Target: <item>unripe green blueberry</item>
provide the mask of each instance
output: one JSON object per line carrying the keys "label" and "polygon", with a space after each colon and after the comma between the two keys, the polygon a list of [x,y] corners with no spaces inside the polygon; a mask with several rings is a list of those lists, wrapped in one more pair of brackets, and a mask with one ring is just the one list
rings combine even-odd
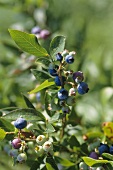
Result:
{"label": "unripe green blueberry", "polygon": [[15,158],[16,157],[18,156],[18,150],[16,149],[11,149],[10,151],[9,149],[8,155]]}
{"label": "unripe green blueberry", "polygon": [[39,135],[38,137],[37,135],[36,141],[39,145],[43,145],[46,140],[46,137],[43,135]]}
{"label": "unripe green blueberry", "polygon": [[69,54],[69,51],[65,49],[62,53],[62,57],[63,55],[64,57]]}
{"label": "unripe green blueberry", "polygon": [[19,161],[21,163],[27,160],[27,155],[24,153],[20,153],[17,157],[17,161]]}
{"label": "unripe green blueberry", "polygon": [[35,148],[35,151],[38,156],[41,156],[44,152],[43,147],[42,146],[38,146],[38,144]]}
{"label": "unripe green blueberry", "polygon": [[74,96],[68,96],[67,100],[66,98],[66,102],[69,106],[73,106],[74,105],[76,100]]}
{"label": "unripe green blueberry", "polygon": [[71,51],[70,53],[69,51],[69,55],[73,55],[73,56],[77,53],[75,51]]}
{"label": "unripe green blueberry", "polygon": [[46,141],[43,145],[43,147],[44,151],[49,152],[52,150],[53,150],[53,146],[52,142],[48,141]]}
{"label": "unripe green blueberry", "polygon": [[34,142],[33,141],[29,141],[27,144],[28,148],[34,148]]}
{"label": "unripe green blueberry", "polygon": [[65,106],[65,100],[61,100],[60,102],[59,100],[59,105],[61,106]]}
{"label": "unripe green blueberry", "polygon": [[83,162],[80,162],[79,166],[80,170],[88,170],[88,166]]}

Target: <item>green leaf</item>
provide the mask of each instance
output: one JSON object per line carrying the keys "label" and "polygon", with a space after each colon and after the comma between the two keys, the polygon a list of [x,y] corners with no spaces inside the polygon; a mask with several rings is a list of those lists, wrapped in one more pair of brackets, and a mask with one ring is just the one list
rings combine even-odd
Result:
{"label": "green leaf", "polygon": [[64,158],[57,157],[58,160],[61,165],[66,167],[70,167],[75,165],[76,164],[72,162],[67,159],[62,159]]}
{"label": "green leaf", "polygon": [[51,118],[49,121],[49,123],[52,123],[58,121],[59,117],[60,117],[60,113],[55,113]]}
{"label": "green leaf", "polygon": [[32,165],[31,166],[30,170],[38,170],[36,169],[40,168],[40,163],[38,161],[34,161]]}
{"label": "green leaf", "polygon": [[42,90],[43,89],[55,84],[55,82],[54,81],[50,81],[49,79],[47,80],[46,80],[40,85],[33,90],[29,92],[29,94],[36,93]]}
{"label": "green leaf", "polygon": [[110,161],[106,160],[96,160],[89,157],[82,157],[82,158],[84,161],[88,166],[92,166],[98,164],[110,163]]}
{"label": "green leaf", "polygon": [[0,118],[0,127],[4,129],[6,131],[14,131],[14,127],[9,121],[2,118]]}
{"label": "green leaf", "polygon": [[48,123],[46,127],[47,128],[46,131],[47,133],[51,133],[55,131],[54,127],[49,123]]}
{"label": "green leaf", "polygon": [[29,100],[24,94],[22,94],[25,102],[29,109],[30,108],[35,109],[35,108],[31,102]]}
{"label": "green leaf", "polygon": [[49,73],[46,72],[41,70],[42,71],[40,71],[36,69],[31,69],[32,72],[36,79],[39,81],[42,80],[40,81],[44,80],[43,81],[48,79],[51,78],[52,78]]}
{"label": "green leaf", "polygon": [[108,153],[104,153],[103,152],[102,157],[104,157],[110,160],[113,160],[113,155],[112,155]]}
{"label": "green leaf", "polygon": [[46,161],[46,166],[47,170],[58,170],[58,168],[55,161],[51,155],[49,156],[47,156]]}
{"label": "green leaf", "polygon": [[2,129],[0,127],[0,141],[4,139],[6,135],[6,132]]}
{"label": "green leaf", "polygon": [[41,64],[40,63],[44,66],[42,67],[48,68],[50,63],[52,62],[47,58],[43,57],[39,57],[36,61],[36,63],[37,63]]}
{"label": "green leaf", "polygon": [[10,34],[12,38],[21,50],[22,50],[29,53],[34,55],[37,56],[41,57],[45,57],[49,55],[46,50],[47,49],[45,49],[42,47],[40,45],[38,41],[38,40],[34,34],[30,34],[17,30],[15,30],[9,29]]}
{"label": "green leaf", "polygon": [[56,55],[58,53],[63,51],[65,46],[65,42],[66,38],[63,36],[57,36],[51,41],[50,46],[50,53],[52,57]]}
{"label": "green leaf", "polygon": [[80,144],[77,139],[74,135],[72,135],[69,140],[69,144],[72,149],[75,145],[75,147],[80,147]]}
{"label": "green leaf", "polygon": [[29,121],[34,120],[36,121],[41,120],[45,120],[45,118],[41,112],[35,110],[35,109],[28,108],[26,109],[18,109],[10,112],[4,116],[2,117],[9,119],[14,120],[22,116],[24,118],[27,120],[31,120]]}

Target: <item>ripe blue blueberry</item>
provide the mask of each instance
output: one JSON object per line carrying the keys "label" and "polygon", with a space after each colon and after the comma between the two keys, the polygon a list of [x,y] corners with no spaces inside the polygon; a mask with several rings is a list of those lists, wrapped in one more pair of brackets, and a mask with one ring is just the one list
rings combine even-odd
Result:
{"label": "ripe blue blueberry", "polygon": [[[55,83],[57,86],[61,86],[61,81],[58,75],[57,77],[56,75],[55,79]],[[63,84],[65,82],[66,78],[63,76],[61,77]]]}
{"label": "ripe blue blueberry", "polygon": [[58,61],[62,61],[63,57],[60,53],[57,53],[56,56],[56,60]]}
{"label": "ripe blue blueberry", "polygon": [[111,147],[110,145],[109,152],[111,154],[113,154],[113,144]]}
{"label": "ripe blue blueberry", "polygon": [[99,154],[102,155],[102,153],[109,153],[109,146],[106,144],[100,144],[100,146],[98,148]]}
{"label": "ripe blue blueberry", "polygon": [[21,146],[21,139],[17,138],[15,138],[11,143],[14,149],[19,149]]}
{"label": "ripe blue blueberry", "polygon": [[82,95],[88,92],[89,91],[88,84],[84,82],[82,82],[78,84],[77,89],[78,93]]}
{"label": "ripe blue blueberry", "polygon": [[84,79],[83,73],[80,71],[76,71],[78,72],[73,73],[73,80],[77,83],[79,83],[83,81]]}
{"label": "ripe blue blueberry", "polygon": [[32,28],[31,33],[33,34],[37,34],[41,32],[41,28],[38,26],[36,26]]}
{"label": "ripe blue blueberry", "polygon": [[55,76],[57,76],[58,75],[56,70],[54,69],[50,69],[48,70],[50,74],[50,75]]}
{"label": "ripe blue blueberry", "polygon": [[61,100],[66,100],[68,97],[68,91],[66,89],[62,88],[58,91],[58,98]]}
{"label": "ripe blue blueberry", "polygon": [[72,64],[74,61],[74,57],[72,55],[68,55],[65,57],[65,61],[69,64]]}
{"label": "ripe blue blueberry", "polygon": [[99,156],[98,155],[96,152],[91,152],[89,156],[89,157],[94,159],[98,159]]}
{"label": "ripe blue blueberry", "polygon": [[19,118],[14,122],[14,126],[18,129],[22,129],[26,127],[27,125],[27,121],[23,118]]}

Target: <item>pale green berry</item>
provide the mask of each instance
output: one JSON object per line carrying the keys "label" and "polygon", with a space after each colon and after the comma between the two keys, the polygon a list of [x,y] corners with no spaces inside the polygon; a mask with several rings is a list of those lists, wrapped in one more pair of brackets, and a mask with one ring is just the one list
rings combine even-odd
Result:
{"label": "pale green berry", "polygon": [[33,148],[34,146],[34,142],[33,141],[29,141],[27,144],[28,148]]}
{"label": "pale green berry", "polygon": [[88,166],[83,162],[80,162],[79,166],[80,170],[88,170]]}
{"label": "pale green berry", "polygon": [[66,99],[66,103],[70,106],[73,106],[74,105],[76,100],[75,101],[75,96],[70,96]]}
{"label": "pale green berry", "polygon": [[46,141],[43,145],[43,147],[44,151],[49,152],[52,150],[53,150],[53,146],[52,142],[48,141]]}
{"label": "pale green berry", "polygon": [[39,135],[38,137],[37,135],[36,141],[39,145],[43,145],[46,140],[46,137],[43,135]]}
{"label": "pale green berry", "polygon": [[21,163],[27,160],[27,155],[24,153],[20,153],[17,157],[17,161],[19,161]]}

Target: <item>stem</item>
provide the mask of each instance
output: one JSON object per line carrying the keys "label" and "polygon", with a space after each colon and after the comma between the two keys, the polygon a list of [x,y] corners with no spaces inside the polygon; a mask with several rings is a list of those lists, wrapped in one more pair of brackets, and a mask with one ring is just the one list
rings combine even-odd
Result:
{"label": "stem", "polygon": [[62,139],[64,135],[64,131],[66,124],[66,113],[65,115],[62,119],[62,128],[60,134],[60,139]]}
{"label": "stem", "polygon": [[61,71],[63,64],[61,61],[58,71],[57,69],[57,72],[61,82],[61,87],[64,88],[64,84],[62,80],[62,73],[61,75],[62,72]]}

